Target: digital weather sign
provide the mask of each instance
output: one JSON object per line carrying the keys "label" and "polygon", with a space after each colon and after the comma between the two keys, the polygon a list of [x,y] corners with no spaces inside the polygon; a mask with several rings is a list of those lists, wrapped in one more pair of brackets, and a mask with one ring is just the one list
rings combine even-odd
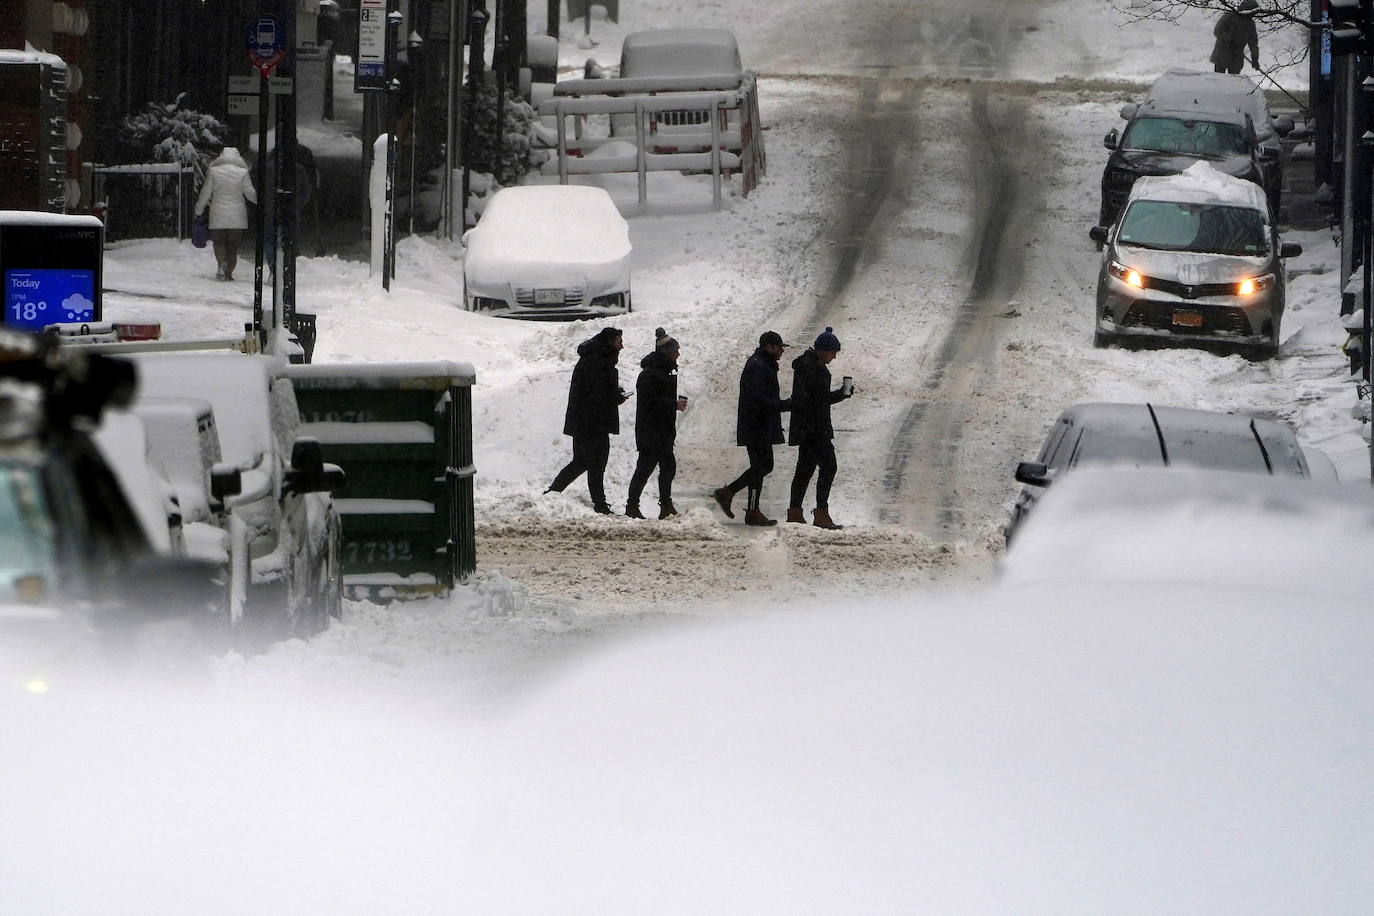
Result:
{"label": "digital weather sign", "polygon": [[4,325],[39,332],[47,325],[68,322],[87,322],[96,320],[95,303],[95,272],[91,270],[67,269],[7,269],[4,273]]}

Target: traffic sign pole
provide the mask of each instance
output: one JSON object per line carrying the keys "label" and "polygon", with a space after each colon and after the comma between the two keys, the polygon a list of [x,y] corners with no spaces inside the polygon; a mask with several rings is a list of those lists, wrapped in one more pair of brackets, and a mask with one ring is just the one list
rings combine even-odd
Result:
{"label": "traffic sign pole", "polygon": [[256,180],[258,199],[255,256],[253,318],[253,331],[257,338],[260,352],[266,350],[266,335],[264,326],[263,299],[264,263],[267,217],[267,210],[273,203],[272,195],[266,187],[266,127],[268,119],[269,91],[267,75],[263,74],[259,76],[258,109],[258,152],[256,164]]}

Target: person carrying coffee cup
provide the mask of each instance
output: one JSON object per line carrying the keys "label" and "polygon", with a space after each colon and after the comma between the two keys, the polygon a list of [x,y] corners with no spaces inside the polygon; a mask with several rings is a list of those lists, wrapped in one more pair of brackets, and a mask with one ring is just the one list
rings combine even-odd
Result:
{"label": "person carrying coffee cup", "polygon": [[635,431],[638,459],[629,485],[625,515],[632,518],[645,518],[639,504],[642,491],[656,467],[658,471],[660,519],[665,519],[678,514],[672,502],[672,485],[676,470],[675,454],[676,414],[686,409],[687,397],[679,397],[677,390],[677,364],[680,352],[679,343],[661,328],[656,328],[654,350],[641,360],[641,372],[636,383],[636,420]]}
{"label": "person carrying coffee cup", "polygon": [[834,522],[828,511],[828,499],[832,483],[837,471],[837,461],[833,443],[834,435],[830,412],[832,405],[853,395],[852,379],[846,379],[847,386],[832,390],[828,365],[839,353],[842,345],[830,326],[825,328],[811,347],[791,362],[794,371],[788,444],[799,448],[798,459],[792,482],[787,522],[804,523],[803,501],[813,476],[819,471],[816,487],[816,506],[813,512],[813,525],[828,529],[838,529],[842,527]]}

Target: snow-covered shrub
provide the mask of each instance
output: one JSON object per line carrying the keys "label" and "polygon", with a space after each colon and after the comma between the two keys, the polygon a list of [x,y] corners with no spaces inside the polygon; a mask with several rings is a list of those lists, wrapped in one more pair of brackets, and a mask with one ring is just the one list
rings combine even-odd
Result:
{"label": "snow-covered shrub", "polygon": [[195,183],[198,188],[210,162],[225,144],[230,130],[214,116],[184,108],[185,92],[170,103],[150,103],[140,112],[127,117],[120,123],[118,156],[126,163],[157,162],[174,162],[195,169]]}
{"label": "snow-covered shrub", "polygon": [[547,152],[534,148],[536,113],[526,101],[508,92],[504,103],[502,139],[499,160],[497,160],[494,124],[496,120],[497,92],[494,83],[484,82],[478,87],[473,106],[473,118],[467,134],[468,142],[464,149],[465,164],[474,171],[492,173],[501,185],[515,184],[522,175],[537,168],[547,159]]}

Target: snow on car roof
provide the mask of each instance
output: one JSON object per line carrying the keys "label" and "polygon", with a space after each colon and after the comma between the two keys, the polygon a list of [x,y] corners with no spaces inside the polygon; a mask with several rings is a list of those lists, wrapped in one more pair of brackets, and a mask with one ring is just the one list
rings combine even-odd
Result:
{"label": "snow on car roof", "polygon": [[1239,110],[1250,113],[1256,121],[1268,118],[1267,100],[1256,84],[1244,76],[1200,71],[1183,68],[1171,68],[1159,76],[1151,87],[1146,99],[1160,108]]}
{"label": "snow on car roof", "polygon": [[1080,460],[1096,463],[1117,458],[1136,465],[1142,457],[1150,459],[1150,464],[1161,466],[1166,451],[1171,465],[1267,473],[1295,476],[1309,476],[1304,453],[1291,428],[1277,421],[1245,415],[1135,403],[1093,403],[1077,405],[1065,411],[1084,432],[1075,452],[1075,465]]}
{"label": "snow on car roof", "polygon": [[1064,476],[1049,488],[1017,535],[1001,567],[1002,580],[1014,583],[1165,582],[1265,590],[1293,588],[1311,592],[1356,595],[1366,587],[1349,581],[1349,567],[1374,546],[1374,511],[1366,492],[1296,479],[1210,470],[1086,468]]}
{"label": "snow on car roof", "polygon": [[660,29],[632,33],[623,38],[620,77],[657,76],[692,76],[734,74],[743,70],[735,37],[731,31],[723,29]]}
{"label": "snow on car roof", "polygon": [[[551,185],[505,187],[493,196],[469,238],[470,255],[479,258],[484,254],[507,262],[515,257],[528,262],[566,264],[577,263],[602,264],[628,257],[631,251],[628,225],[608,193],[600,187]],[[481,252],[471,252],[475,241]]]}
{"label": "snow on car roof", "polygon": [[139,396],[197,397],[209,400],[213,406],[224,460],[243,467],[255,465],[262,454],[273,449],[268,369],[271,359],[237,354],[177,354],[149,353],[134,355],[139,375]]}
{"label": "snow on car roof", "polygon": [[1155,200],[1248,207],[1267,213],[1268,205],[1263,189],[1255,183],[1223,173],[1204,161],[1198,161],[1178,175],[1140,177],[1133,186],[1127,203],[1143,198]]}

